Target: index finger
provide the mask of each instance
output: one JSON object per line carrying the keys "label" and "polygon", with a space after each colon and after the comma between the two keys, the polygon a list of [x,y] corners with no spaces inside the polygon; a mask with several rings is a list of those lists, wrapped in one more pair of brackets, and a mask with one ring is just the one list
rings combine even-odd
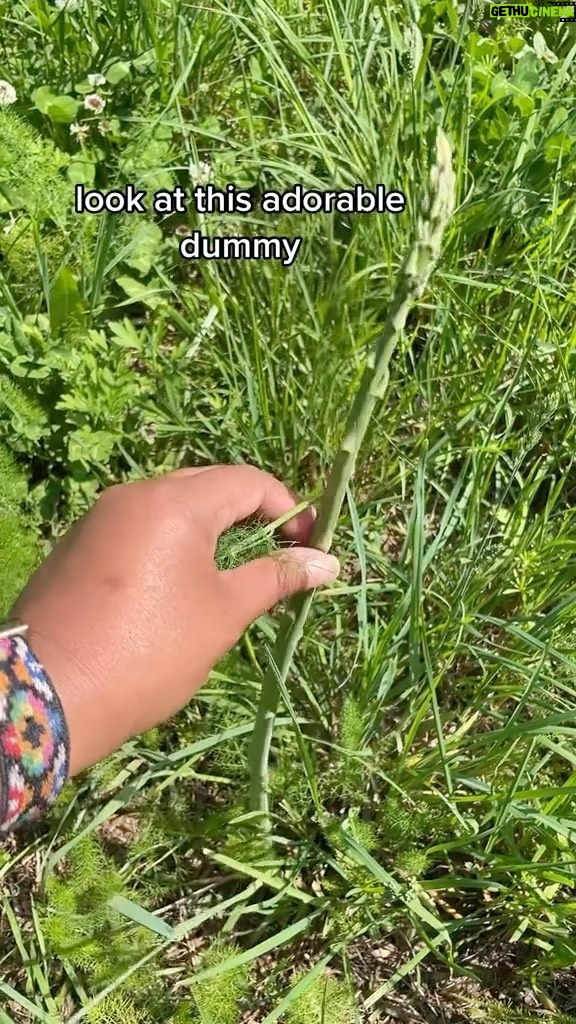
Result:
{"label": "index finger", "polygon": [[[222,467],[213,467],[209,471],[188,477],[184,475],[174,482],[192,495],[195,491],[194,515],[202,518],[216,542],[221,533],[240,521],[254,517],[260,517],[268,521],[276,520],[296,507],[297,501],[287,486],[268,473],[248,464]],[[310,506],[284,525],[281,529],[286,538],[305,545],[311,533],[316,513]],[[203,501],[200,508],[197,503],[197,496],[201,493]]]}

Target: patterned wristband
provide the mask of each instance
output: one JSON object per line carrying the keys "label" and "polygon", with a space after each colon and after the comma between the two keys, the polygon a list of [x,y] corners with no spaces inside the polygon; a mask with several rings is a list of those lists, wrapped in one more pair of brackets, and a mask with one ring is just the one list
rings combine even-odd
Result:
{"label": "patterned wristband", "polygon": [[0,833],[40,817],[60,793],[66,781],[69,767],[69,735],[61,703],[49,677],[22,636],[0,638]]}

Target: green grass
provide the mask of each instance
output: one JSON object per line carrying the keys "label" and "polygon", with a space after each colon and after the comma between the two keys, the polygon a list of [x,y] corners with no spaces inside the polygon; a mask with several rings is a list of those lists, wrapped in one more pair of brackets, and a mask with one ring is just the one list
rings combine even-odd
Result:
{"label": "green grass", "polygon": [[[0,851],[0,1021],[56,1021],[342,1024],[395,1019],[404,1010],[416,1021],[568,1021],[575,1018],[576,942],[575,545],[574,470],[576,256],[574,26],[530,19],[485,20],[475,4],[292,0],[191,4],[176,0],[85,4],[62,14],[47,2],[0,2],[0,76],[15,87],[19,100],[0,116],[0,443],[12,453],[0,483],[1,564],[10,564],[18,529],[22,579],[43,549],[111,483],[202,461],[252,462],[316,500],[342,439],[343,425],[416,228],[438,125],[452,141],[458,203],[432,283],[409,318],[391,369],[389,397],[370,429],[334,542],[344,567],[339,583],[318,593],[282,699],[272,751],[272,848],[263,842],[248,809],[247,748],[279,618],[259,619],[178,718],[137,740],[69,786],[45,825],[9,840]],[[109,188],[131,181],[150,190],[188,184],[198,162],[209,162],[216,182],[257,189],[385,184],[405,191],[409,207],[400,216],[307,215],[90,219],[71,212],[73,183]],[[306,242],[289,272],[273,262],[183,263],[175,230],[182,221],[205,232],[302,235]],[[105,95],[106,134],[79,102],[90,90]],[[70,119],[91,126],[83,146],[70,133]],[[92,88],[86,75],[102,72],[108,84]]]}

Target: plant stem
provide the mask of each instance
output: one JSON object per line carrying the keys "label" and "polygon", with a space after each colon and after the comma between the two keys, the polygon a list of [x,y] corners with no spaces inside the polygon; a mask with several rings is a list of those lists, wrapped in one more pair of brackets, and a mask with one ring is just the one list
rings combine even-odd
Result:
{"label": "plant stem", "polygon": [[[309,545],[324,551],[329,550],[343,504],[347,487],[353,476],[357,458],[377,401],[384,397],[388,385],[390,360],[412,305],[423,293],[440,252],[443,234],[454,208],[455,184],[452,168],[450,145],[440,129],[436,144],[436,162],[432,169],[427,215],[419,224],[416,238],[401,269],[386,321],[368,360],[348,418],[342,443],[330,472]],[[286,681],[295,652],[302,635],[314,594],[308,591],[292,598],[282,619],[271,656],[271,665],[264,677],[249,755],[251,809],[262,813],[261,826],[266,833],[271,830],[268,793],[269,755],[279,698],[278,679]]]}

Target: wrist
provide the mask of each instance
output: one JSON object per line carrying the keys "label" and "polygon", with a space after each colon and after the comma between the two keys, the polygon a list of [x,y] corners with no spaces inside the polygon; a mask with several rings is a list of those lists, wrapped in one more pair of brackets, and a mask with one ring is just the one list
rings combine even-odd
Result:
{"label": "wrist", "polygon": [[98,628],[83,634],[83,641],[75,629],[66,630],[62,628],[62,619],[55,615],[52,607],[29,600],[16,606],[16,611],[28,624],[27,639],[31,649],[44,667],[59,698],[67,724],[69,739],[69,777],[73,777],[106,757],[129,737],[125,720],[129,716],[121,714],[125,707],[119,673],[112,687],[108,684],[112,675],[110,659],[114,665],[117,654],[115,646],[107,642],[102,630]]}
{"label": "wrist", "polygon": [[44,667],[38,660],[28,643],[26,627],[22,624],[9,623],[0,627],[0,831],[6,831],[16,825],[38,818],[56,798],[65,784],[69,767],[69,737],[65,715],[61,702]]}
{"label": "wrist", "polygon": [[82,694],[86,692],[89,686],[84,669],[80,669],[77,662],[77,655],[59,640],[55,641],[40,628],[33,614],[29,616],[30,623],[27,635],[27,642],[36,659],[42,665],[59,700],[67,726],[69,751],[68,760],[68,777],[73,777],[93,763],[97,758],[90,759],[90,723],[87,719],[85,704],[82,714]]}

